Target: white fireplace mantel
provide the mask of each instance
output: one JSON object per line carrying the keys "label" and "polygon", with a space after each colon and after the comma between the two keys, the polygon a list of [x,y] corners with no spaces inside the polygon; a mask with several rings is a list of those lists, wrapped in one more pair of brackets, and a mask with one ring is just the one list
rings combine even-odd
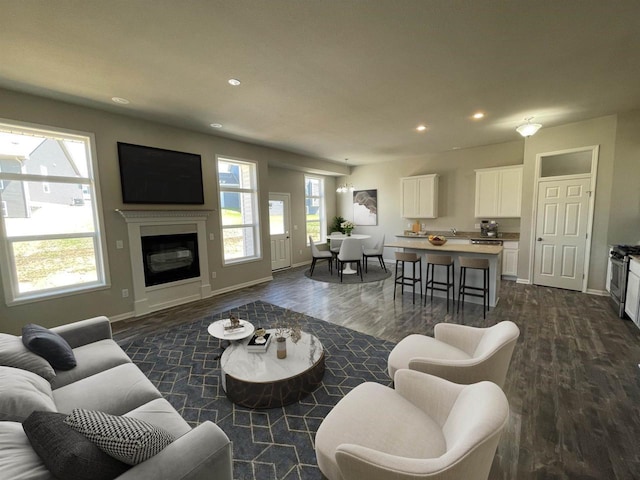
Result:
{"label": "white fireplace mantel", "polygon": [[[212,294],[209,278],[209,267],[208,263],[206,221],[212,210],[137,210],[115,209],[127,223],[133,282],[134,304],[134,312],[135,316],[143,315],[155,311],[204,298],[209,298]],[[153,229],[154,234],[163,234],[165,228],[167,233],[172,233],[175,228],[185,228],[197,233],[200,276],[184,280],[149,287],[145,285],[143,260],[142,255],[142,237],[147,229]]]}

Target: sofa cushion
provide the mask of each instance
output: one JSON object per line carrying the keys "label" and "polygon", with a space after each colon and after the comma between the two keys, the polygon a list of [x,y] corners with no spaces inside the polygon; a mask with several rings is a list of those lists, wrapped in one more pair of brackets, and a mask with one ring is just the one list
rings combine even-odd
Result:
{"label": "sofa cushion", "polygon": [[138,419],[130,417],[109,415],[102,412],[79,409],[74,409],[72,413],[65,419],[65,423],[86,436],[105,452],[123,462],[132,465],[141,463],[155,455],[174,441],[174,437],[161,428]]}
{"label": "sofa cushion", "polygon": [[67,342],[58,334],[44,327],[33,324],[27,324],[22,329],[22,342],[28,349],[44,358],[57,370],[70,370],[76,366],[76,360],[73,351]]}
{"label": "sofa cushion", "polygon": [[40,376],[28,371],[10,367],[0,366],[0,420],[6,420],[21,421],[28,417],[35,410],[51,411],[56,412],[56,406],[53,400],[53,394],[49,383]]}
{"label": "sofa cushion", "polygon": [[131,361],[124,351],[112,340],[106,339],[81,346],[73,349],[74,354],[77,361],[77,366],[70,370],[57,372],[56,377],[51,380],[51,385],[54,390],[58,388],[125,363],[131,363]]}
{"label": "sofa cushion", "polygon": [[159,426],[177,438],[192,430],[190,426],[165,398],[160,398],[151,401],[125,414],[125,416],[134,418]]}
{"label": "sofa cushion", "polygon": [[53,379],[56,375],[55,371],[48,361],[36,354],[30,351],[24,346],[20,337],[8,334],[0,333],[0,365],[3,366],[13,367],[29,371],[39,375],[48,380]]}
{"label": "sofa cushion", "polygon": [[33,448],[46,466],[57,478],[68,480],[111,480],[122,474],[130,467],[104,452],[85,436],[63,422],[68,415],[54,412],[33,412],[23,423],[23,428]]}
{"label": "sofa cushion", "polygon": [[82,408],[90,410],[97,410],[114,415],[122,415],[154,399],[161,398],[161,394],[137,367],[131,363],[127,363],[112,368],[53,390],[53,397],[58,411],[69,414],[75,408]]}
{"label": "sofa cushion", "polygon": [[22,427],[20,422],[0,422],[0,478],[5,479],[55,480],[54,476],[46,467],[40,458],[33,449]]}

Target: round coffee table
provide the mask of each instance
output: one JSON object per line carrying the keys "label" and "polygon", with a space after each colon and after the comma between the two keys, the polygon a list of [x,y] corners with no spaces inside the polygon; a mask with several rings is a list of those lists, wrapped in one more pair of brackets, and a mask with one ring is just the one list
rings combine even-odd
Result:
{"label": "round coffee table", "polygon": [[287,358],[277,359],[276,352],[275,330],[270,329],[266,331],[273,336],[266,352],[262,353],[249,352],[246,347],[248,340],[231,344],[222,354],[221,361],[222,386],[228,398],[234,403],[251,408],[274,408],[297,402],[316,389],[322,381],[325,369],[323,346],[318,338],[306,332],[302,332],[302,337],[296,344],[287,338]]}

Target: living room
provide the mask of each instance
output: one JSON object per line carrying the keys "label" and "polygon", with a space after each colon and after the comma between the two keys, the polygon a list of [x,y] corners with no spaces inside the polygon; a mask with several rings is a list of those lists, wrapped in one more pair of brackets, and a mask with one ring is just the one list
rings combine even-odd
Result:
{"label": "living room", "polygon": [[[18,64],[31,57],[62,55],[68,63],[56,58],[58,75],[50,62],[33,68],[30,78],[0,74],[1,121],[92,134],[96,158],[106,262],[109,272],[104,286],[88,291],[25,302],[0,302],[0,332],[18,335],[27,322],[53,327],[103,314],[126,331],[135,319],[134,297],[122,295],[135,290],[128,225],[117,210],[143,209],[123,202],[117,148],[118,141],[201,155],[205,204],[194,207],[167,205],[143,206],[149,210],[200,210],[205,212],[210,296],[203,304],[217,312],[228,311],[254,295],[265,295],[265,300],[302,313],[328,321],[336,315],[335,308],[323,310],[322,302],[286,296],[297,282],[287,276],[294,272],[300,276],[312,259],[305,227],[305,172],[324,179],[327,221],[337,215],[350,218],[353,206],[349,195],[333,194],[339,184],[348,182],[360,189],[377,189],[379,206],[377,226],[357,227],[356,232],[391,238],[407,228],[407,221],[400,216],[400,178],[437,172],[440,176],[440,216],[427,221],[429,229],[473,231],[478,220],[474,217],[474,169],[523,164],[522,217],[501,221],[502,230],[520,234],[517,287],[524,290],[506,289],[515,296],[505,301],[501,308],[513,308],[524,292],[536,292],[532,279],[531,252],[535,236],[533,229],[535,163],[540,154],[598,145],[599,151],[589,266],[584,294],[586,304],[606,295],[607,246],[613,244],[640,242],[640,190],[637,186],[640,120],[638,94],[612,100],[595,115],[579,113],[562,120],[563,100],[550,96],[544,105],[529,106],[526,102],[502,118],[503,124],[482,130],[488,140],[449,144],[446,148],[430,150],[428,132],[421,138],[413,131],[418,115],[403,120],[409,127],[395,139],[386,138],[389,154],[380,161],[367,162],[367,156],[386,149],[378,143],[360,155],[344,145],[358,142],[357,138],[343,140],[341,153],[297,145],[290,149],[272,132],[277,141],[245,135],[239,126],[233,132],[233,121],[224,121],[230,130],[218,132],[207,123],[193,128],[192,118],[168,115],[174,100],[167,100],[164,115],[153,109],[163,98],[130,98],[132,106],[113,104],[111,96],[131,94],[113,89],[95,92],[65,90],[65,80],[75,74],[85,78],[110,75],[69,63],[73,53],[72,36],[55,46],[55,55],[46,50],[44,40],[30,47],[23,16],[31,18],[44,37],[44,13],[36,15],[33,10],[23,12],[13,34],[22,36],[22,47],[0,54],[4,65]],[[255,161],[259,187],[261,257],[248,263],[225,264],[220,239],[222,234],[216,164],[218,156]],[[273,274],[269,254],[269,192],[287,192],[291,199],[291,272]],[[339,324],[377,336],[378,326],[366,332],[366,320],[359,317],[359,295],[351,291]],[[532,113],[543,126],[534,136],[522,138],[514,128]],[[366,107],[361,99],[361,109],[380,122],[387,107],[372,94]],[[618,60],[623,77],[638,69],[636,57],[624,55]],[[262,23],[228,11],[230,5],[220,2],[220,16],[232,20]],[[403,314],[371,307],[371,318],[392,315],[403,318]],[[414,151],[394,155],[395,145],[406,139]],[[147,329],[167,313],[155,312],[141,330]],[[308,113],[323,100],[327,86],[318,99],[304,105]],[[53,76],[51,85],[40,84],[36,73]],[[609,83],[598,83],[597,88],[616,90],[613,77]],[[631,331],[619,341],[637,342],[638,336]],[[342,122],[328,129],[326,136],[334,137]],[[238,108],[242,101],[236,93],[229,93]],[[509,131],[509,136],[493,136],[499,128]],[[612,27],[628,33],[628,26],[612,23]],[[418,330],[420,323],[417,319],[406,331]],[[333,292],[327,298],[340,303],[341,297]],[[430,120],[434,136],[439,128],[436,120]],[[385,257],[393,262],[393,249],[386,249]],[[7,292],[7,276],[3,267],[2,284]],[[252,75],[248,72],[240,77],[247,84]],[[298,133],[300,137],[313,137],[313,131]],[[508,317],[503,309],[493,321]],[[437,314],[429,313],[430,321],[437,324]],[[605,330],[618,338],[620,329]],[[277,293],[274,288],[284,284],[285,292]],[[526,302],[527,308],[535,310],[540,306]],[[310,114],[298,110],[298,120]],[[350,15],[357,13],[358,6],[351,5]],[[615,70],[616,61],[611,59],[610,70]],[[363,294],[367,302],[375,302],[369,295]],[[11,5],[13,15],[21,9]],[[553,342],[552,334],[541,337]],[[472,108],[484,102],[475,99]],[[304,99],[291,97],[292,104]],[[338,85],[335,96],[343,96]],[[431,333],[432,322],[423,333]],[[233,88],[220,84],[215,89]],[[243,7],[251,11],[250,1]],[[145,112],[136,110],[145,104]]]}

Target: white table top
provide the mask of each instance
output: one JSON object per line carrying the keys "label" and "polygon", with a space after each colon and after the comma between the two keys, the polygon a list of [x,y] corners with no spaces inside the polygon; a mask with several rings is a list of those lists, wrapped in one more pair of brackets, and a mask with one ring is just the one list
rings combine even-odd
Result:
{"label": "white table top", "polygon": [[362,234],[358,234],[352,233],[350,237],[345,235],[331,235],[327,236],[327,239],[332,240],[330,239],[337,240],[343,240],[347,238],[363,239],[367,239],[372,237],[370,235]]}
{"label": "white table top", "polygon": [[230,341],[243,339],[248,337],[252,335],[255,329],[253,325],[249,322],[245,320],[240,320],[241,325],[245,327],[243,331],[231,334],[225,334],[224,329],[224,325],[229,323],[230,319],[226,317],[226,319],[219,320],[209,325],[208,329],[208,333],[214,337],[221,339]]}
{"label": "white table top", "polygon": [[306,332],[302,332],[302,337],[297,343],[293,343],[290,338],[287,338],[287,357],[279,360],[276,355],[277,348],[275,334],[275,330],[269,328],[267,332],[273,334],[266,353],[254,353],[246,351],[246,345],[249,340],[232,344],[223,352],[220,362],[221,368],[224,373],[240,380],[255,383],[275,382],[296,376],[310,369],[321,359],[323,352],[322,344],[318,338]]}

